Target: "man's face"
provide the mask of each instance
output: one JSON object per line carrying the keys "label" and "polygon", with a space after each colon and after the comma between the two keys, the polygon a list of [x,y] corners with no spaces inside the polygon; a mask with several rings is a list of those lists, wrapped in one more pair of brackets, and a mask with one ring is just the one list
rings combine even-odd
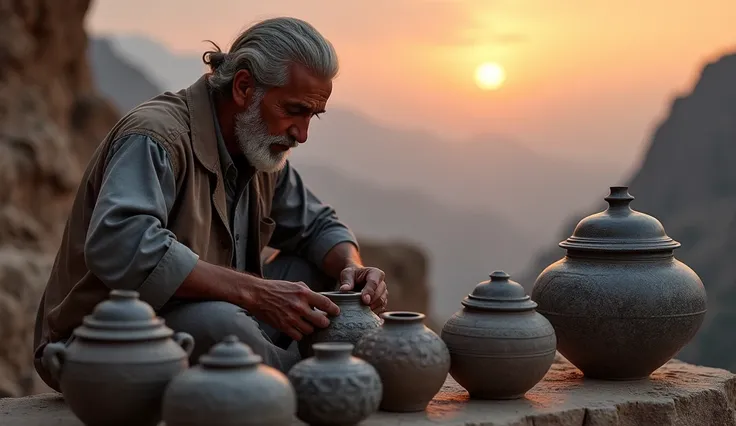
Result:
{"label": "man's face", "polygon": [[235,133],[239,146],[252,166],[258,170],[270,172],[279,170],[284,167],[291,149],[307,141],[310,118],[323,112],[332,90],[332,80],[322,80],[312,76],[303,66],[295,65],[291,68],[289,83],[281,88],[271,88],[267,90],[260,88],[251,89],[246,110],[235,116]]}

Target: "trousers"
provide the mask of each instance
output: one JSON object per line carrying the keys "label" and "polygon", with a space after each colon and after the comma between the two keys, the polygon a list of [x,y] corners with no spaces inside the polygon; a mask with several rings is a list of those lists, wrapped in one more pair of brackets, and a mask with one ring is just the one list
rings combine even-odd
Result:
{"label": "trousers", "polygon": [[[263,363],[286,373],[295,364],[300,361],[301,357],[291,337],[258,320],[241,307],[224,301],[193,301],[171,300],[158,313],[165,321],[166,325],[174,330],[189,333],[194,339],[194,348],[190,356],[190,365],[196,365],[200,356],[206,353],[214,345],[229,335],[235,335],[263,359]],[[281,253],[263,267],[264,278],[296,282],[301,281],[308,285],[313,291],[331,291],[337,289],[337,281],[324,273],[313,264],[302,258]]]}

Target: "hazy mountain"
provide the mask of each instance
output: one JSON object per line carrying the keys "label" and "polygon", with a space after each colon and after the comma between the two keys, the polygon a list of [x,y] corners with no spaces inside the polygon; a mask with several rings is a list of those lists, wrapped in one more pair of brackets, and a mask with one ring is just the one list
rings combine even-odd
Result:
{"label": "hazy mountain", "polygon": [[[589,201],[610,186],[619,184],[625,171],[607,164],[604,159],[595,164],[585,164],[542,156],[503,136],[488,134],[464,141],[444,140],[437,135],[382,125],[354,110],[332,106],[322,120],[314,120],[310,130],[310,139],[305,146],[294,151],[293,164],[326,165],[338,171],[387,187],[399,186],[421,191],[450,206],[479,209],[502,215],[543,242],[554,236],[555,231],[571,212],[589,207]],[[163,46],[144,36],[114,36],[113,40],[117,49],[149,75],[155,76],[165,90],[176,90],[189,86],[204,70],[200,55],[185,56],[172,54]],[[202,44],[202,52],[210,47]]]}
{"label": "hazy mountain", "polygon": [[[339,214],[360,236],[390,240],[398,239],[411,241],[425,248],[430,254],[430,271],[433,288],[433,310],[439,320],[443,320],[459,308],[459,301],[494,269],[504,269],[511,273],[521,270],[536,246],[527,232],[517,229],[508,220],[488,212],[446,207],[432,198],[413,190],[385,188],[329,167],[304,163],[296,166],[308,184],[325,202],[335,206]],[[93,71],[101,86],[114,89],[106,93],[114,98],[124,96],[127,100],[130,93],[138,94],[140,102],[157,94],[160,90],[148,81],[145,73],[134,68],[126,74],[127,80],[117,80],[117,74],[107,74],[101,71],[116,66],[120,57],[108,49],[116,50],[108,43],[101,42],[94,44],[100,48],[90,50]],[[116,79],[114,83],[106,80],[110,76]],[[300,148],[307,152],[311,146]]]}
{"label": "hazy mountain", "polygon": [[[159,87],[145,79],[140,70],[125,57],[113,48],[110,40],[102,38],[89,38],[87,49],[94,83],[104,96],[111,100],[120,111],[127,111],[141,102],[154,96],[161,91]],[[136,84],[129,84],[134,80]]]}
{"label": "hazy mountain", "polygon": [[[653,134],[652,140],[640,169],[629,182],[630,192],[636,199],[632,204],[632,208],[655,216],[662,222],[668,235],[681,242],[682,247],[674,252],[676,257],[693,268],[703,281],[708,293],[708,314],[701,330],[693,341],[678,357],[686,361],[736,371],[736,341],[733,337],[733,327],[736,322],[736,203],[736,67],[736,53],[723,57],[705,66],[692,92],[675,99],[667,116]],[[563,256],[565,251],[556,247],[557,242],[569,236],[579,219],[589,214],[606,208],[602,199],[608,191],[602,191],[593,199],[597,207],[571,218],[554,240],[549,242],[549,249],[541,253],[526,273],[523,281],[530,286],[542,269]]]}

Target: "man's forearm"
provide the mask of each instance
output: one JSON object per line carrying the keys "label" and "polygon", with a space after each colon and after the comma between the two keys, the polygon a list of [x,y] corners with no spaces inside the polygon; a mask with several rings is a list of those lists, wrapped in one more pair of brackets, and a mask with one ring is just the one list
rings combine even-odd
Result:
{"label": "man's forearm", "polygon": [[252,275],[198,260],[196,265],[192,271],[184,280],[175,293],[176,297],[189,299],[225,301],[246,308],[252,305],[254,289],[264,281],[260,278]]}
{"label": "man's forearm", "polygon": [[362,266],[362,260],[356,246],[350,242],[341,242],[330,249],[324,257],[323,266],[323,271],[333,278],[339,279],[341,271],[350,265]]}

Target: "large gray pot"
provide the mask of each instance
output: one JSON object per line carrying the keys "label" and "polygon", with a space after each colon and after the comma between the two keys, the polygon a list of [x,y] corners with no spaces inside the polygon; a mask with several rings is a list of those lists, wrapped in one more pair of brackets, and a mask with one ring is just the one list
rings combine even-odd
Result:
{"label": "large gray pot", "polygon": [[354,426],[379,409],[382,393],[382,385],[381,380],[375,368],[366,362],[352,355],[353,344],[341,342],[316,343],[313,348],[315,356],[302,361],[289,370],[288,376],[296,391],[298,403],[297,416],[303,421],[311,425],[332,426]]}
{"label": "large gray pot", "polygon": [[366,305],[361,302],[361,292],[351,291],[332,291],[319,293],[326,296],[340,308],[340,314],[336,316],[330,316],[330,326],[322,329],[316,328],[312,334],[307,335],[299,342],[298,347],[303,359],[314,355],[312,348],[313,344],[324,342],[344,342],[354,344],[366,333],[380,327],[381,319]]}
{"label": "large gray pot", "polygon": [[76,328],[69,344],[53,343],[46,346],[43,353],[43,364],[59,383],[65,400],[71,410],[85,425],[92,426],[102,425],[117,426],[137,425],[154,426],[160,422],[162,396],[170,380],[188,367],[188,358],[194,343],[192,337],[185,333],[175,333],[164,325],[164,321],[156,316],[151,306],[139,300],[137,291],[112,290],[108,299],[98,304],[90,315],[85,317],[82,325]]}
{"label": "large gray pot", "polygon": [[463,309],[454,314],[444,325],[441,335],[449,350],[451,357],[450,375],[468,391],[472,399],[512,399],[521,397],[544,377],[554,360],[556,348],[555,331],[547,319],[534,310],[537,305],[526,295],[522,286],[511,280],[509,275],[502,271],[495,271],[490,276],[490,280],[479,283],[469,295],[462,301]]}
{"label": "large gray pot", "polygon": [[293,424],[297,407],[295,392],[286,376],[279,371],[261,363],[261,357],[253,353],[250,347],[238,341],[237,337],[231,335],[212,347],[207,354],[201,356],[198,364],[174,378],[166,389],[163,400],[163,419],[167,426],[284,426]]}
{"label": "large gray pot", "polygon": [[604,211],[587,217],[579,222],[572,236],[559,244],[568,251],[564,258],[547,267],[538,277],[531,296],[538,305],[537,311],[547,317],[555,329],[559,352],[590,378],[620,380],[645,378],[676,355],[697,334],[706,313],[706,292],[698,274],[674,257],[674,250],[681,245],[667,235],[661,223],[655,218],[631,209],[630,204],[633,198],[626,187],[611,187],[610,195],[606,199],[610,206]]}
{"label": "large gray pot", "polygon": [[353,352],[354,355],[365,360],[377,369],[383,385],[383,393],[380,409],[384,411],[397,412],[413,412],[425,410],[429,403],[439,391],[447,378],[450,366],[450,355],[446,346],[440,337],[423,324],[425,315],[417,312],[387,312],[380,315],[384,322],[382,327],[365,335],[360,339]]}

